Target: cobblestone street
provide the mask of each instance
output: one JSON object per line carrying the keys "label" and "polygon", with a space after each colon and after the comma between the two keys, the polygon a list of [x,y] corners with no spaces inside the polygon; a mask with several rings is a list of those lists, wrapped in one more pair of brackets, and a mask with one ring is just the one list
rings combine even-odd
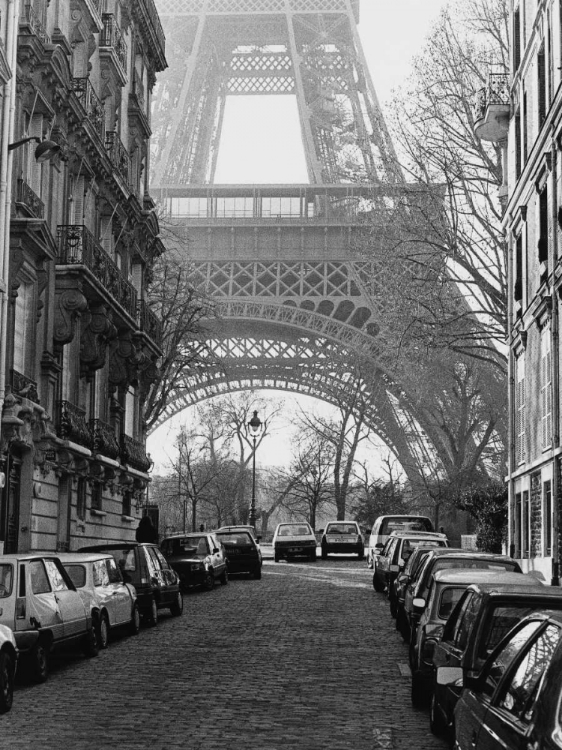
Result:
{"label": "cobblestone street", "polygon": [[139,637],[117,637],[97,659],[89,660],[76,656],[55,659],[49,681],[43,685],[18,685],[12,711],[0,719],[0,747],[4,750],[99,750],[105,748],[167,750],[178,748],[190,750],[399,750],[432,750],[446,746],[430,734],[427,715],[411,709],[406,647],[395,631],[386,600],[372,590],[370,570],[356,560],[340,558],[313,563],[265,563],[261,582],[239,577],[210,593],[196,592],[186,595],[184,616],[176,619],[163,613],[156,629],[143,628]]}

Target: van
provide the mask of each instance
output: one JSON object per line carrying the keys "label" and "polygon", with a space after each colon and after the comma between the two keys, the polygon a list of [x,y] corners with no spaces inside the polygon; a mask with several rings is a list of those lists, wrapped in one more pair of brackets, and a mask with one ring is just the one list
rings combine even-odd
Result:
{"label": "van", "polygon": [[377,518],[371,531],[367,559],[368,568],[373,568],[374,561],[374,557],[380,553],[390,535],[393,531],[404,532],[418,531],[427,532],[434,532],[432,521],[427,517],[415,515],[385,515]]}

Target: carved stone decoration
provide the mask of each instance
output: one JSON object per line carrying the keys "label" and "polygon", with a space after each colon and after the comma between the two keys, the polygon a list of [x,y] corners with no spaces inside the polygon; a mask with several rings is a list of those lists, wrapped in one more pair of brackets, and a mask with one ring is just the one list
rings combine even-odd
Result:
{"label": "carved stone decoration", "polygon": [[105,365],[108,342],[117,337],[117,330],[112,321],[111,313],[104,304],[87,311],[82,315],[80,349],[81,373],[82,377],[101,368]]}
{"label": "carved stone decoration", "polygon": [[143,356],[139,349],[136,345],[130,332],[128,332],[113,341],[110,345],[109,374],[109,382],[112,386],[126,389],[131,385],[136,385],[138,381],[138,368]]}
{"label": "carved stone decoration", "polygon": [[82,312],[87,309],[87,301],[84,295],[76,288],[58,289],[56,294],[55,309],[55,319],[53,336],[56,348],[62,349],[64,345],[69,343],[73,340],[75,335],[77,322]]}

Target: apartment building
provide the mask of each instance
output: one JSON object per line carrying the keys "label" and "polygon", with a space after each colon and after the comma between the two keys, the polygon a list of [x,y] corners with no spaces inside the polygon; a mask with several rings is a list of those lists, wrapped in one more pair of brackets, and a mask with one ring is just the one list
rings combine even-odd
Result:
{"label": "apartment building", "polygon": [[101,539],[131,539],[146,501],[150,459],[146,453],[142,409],[143,396],[156,375],[161,342],[160,324],[147,305],[147,288],[154,260],[162,251],[154,203],[148,195],[150,103],[157,73],[166,67],[164,37],[153,0],[0,0],[0,170],[4,167],[9,181],[3,195],[5,220],[0,229],[0,255],[5,271],[0,277],[0,551],[67,550]]}

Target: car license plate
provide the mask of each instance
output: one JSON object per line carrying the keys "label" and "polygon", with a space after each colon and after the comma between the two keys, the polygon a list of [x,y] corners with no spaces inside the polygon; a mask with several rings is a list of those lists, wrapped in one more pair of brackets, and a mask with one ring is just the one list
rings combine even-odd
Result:
{"label": "car license plate", "polygon": [[292,547],[294,548],[290,548],[290,552],[294,552],[294,553],[303,551],[301,547]]}

